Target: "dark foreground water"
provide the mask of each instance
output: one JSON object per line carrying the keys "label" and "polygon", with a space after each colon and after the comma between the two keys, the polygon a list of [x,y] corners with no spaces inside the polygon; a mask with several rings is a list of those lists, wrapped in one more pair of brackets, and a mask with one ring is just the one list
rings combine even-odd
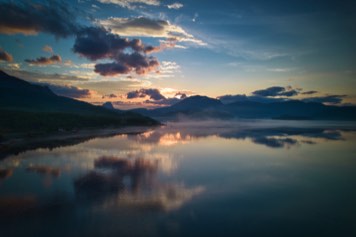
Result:
{"label": "dark foreground water", "polygon": [[140,134],[124,135],[92,139],[78,144],[51,149],[37,149],[10,156],[0,161],[0,236],[59,236],[63,237],[100,236],[310,236],[356,236],[356,133],[350,123],[259,121],[241,121],[236,123],[217,123],[173,124]]}

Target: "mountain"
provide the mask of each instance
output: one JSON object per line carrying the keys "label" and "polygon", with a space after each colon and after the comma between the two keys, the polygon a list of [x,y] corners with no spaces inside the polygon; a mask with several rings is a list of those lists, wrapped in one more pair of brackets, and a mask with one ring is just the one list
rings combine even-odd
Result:
{"label": "mountain", "polygon": [[105,102],[102,106],[107,109],[114,110],[115,110],[115,109],[111,102]]}
{"label": "mountain", "polygon": [[0,70],[0,136],[7,133],[20,132],[32,133],[47,131],[70,130],[82,128],[89,128],[93,127],[98,128],[114,126],[137,125],[155,125],[159,122],[145,116],[131,112],[122,112],[105,108],[101,106],[95,106],[91,104],[73,99],[56,95],[47,87],[35,85],[15,77],[9,75]]}
{"label": "mountain", "polygon": [[2,71],[0,71],[0,107],[2,110],[7,109],[15,110],[34,111],[59,112],[93,115],[113,115],[113,112],[103,108],[100,106],[95,106],[88,103],[61,96],[55,94],[47,87],[33,84],[9,75]]}
{"label": "mountain", "polygon": [[188,97],[181,101],[175,104],[170,107],[172,110],[189,111],[199,109],[205,109],[222,106],[223,105],[220,100],[215,99],[207,97],[208,96],[202,96],[196,95],[198,96],[194,96]]}
{"label": "mountain", "polygon": [[159,120],[174,119],[193,118],[197,119],[204,118],[217,118],[228,119],[233,116],[225,111],[224,110],[224,105],[219,100],[203,96],[198,95],[189,97],[171,106],[154,109],[151,110],[142,108],[132,109],[131,111],[142,114],[142,115],[154,117]]}
{"label": "mountain", "polygon": [[171,106],[151,110],[145,109],[137,109],[131,110],[144,115],[150,116],[160,120],[172,120],[188,118],[191,119],[208,119],[212,118],[217,119],[247,118],[258,119],[279,119],[302,120],[318,119],[321,120],[356,120],[356,106],[327,106],[320,103],[310,102],[305,102],[297,100],[293,100],[268,103],[258,102],[245,100],[228,104],[224,104],[219,100],[203,96],[191,96]]}

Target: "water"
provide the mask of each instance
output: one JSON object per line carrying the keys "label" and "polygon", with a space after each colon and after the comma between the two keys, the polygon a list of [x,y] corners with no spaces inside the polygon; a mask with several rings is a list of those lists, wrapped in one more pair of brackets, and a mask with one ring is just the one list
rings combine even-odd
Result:
{"label": "water", "polygon": [[78,143],[50,149],[33,149],[0,160],[0,236],[356,236],[356,133],[351,123],[259,121],[241,121],[236,123],[199,123],[169,124],[163,127],[136,134],[96,138]]}

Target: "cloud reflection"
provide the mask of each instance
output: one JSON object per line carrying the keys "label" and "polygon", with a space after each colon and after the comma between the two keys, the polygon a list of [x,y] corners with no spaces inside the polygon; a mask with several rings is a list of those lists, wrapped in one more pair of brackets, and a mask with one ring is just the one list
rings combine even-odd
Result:
{"label": "cloud reflection", "polygon": [[55,168],[50,166],[42,165],[32,165],[28,167],[27,166],[26,171],[31,172],[32,172],[44,175],[50,175],[55,177],[59,177],[61,173],[61,170],[59,168]]}
{"label": "cloud reflection", "polygon": [[17,197],[19,196],[10,196],[0,197],[0,217],[7,216],[14,216],[29,210],[29,209],[33,208],[38,204],[37,200],[34,196],[30,196],[26,195],[28,196]]}
{"label": "cloud reflection", "polygon": [[13,169],[0,169],[0,181],[4,180],[12,176],[13,174]]}
{"label": "cloud reflection", "polygon": [[80,177],[74,181],[74,186],[79,198],[84,198],[88,200],[101,200],[102,204],[104,208],[127,207],[136,208],[142,210],[158,210],[169,211],[178,209],[186,202],[204,190],[203,187],[186,188],[183,184],[171,183],[163,183],[158,177],[159,167],[159,162],[155,160],[139,158],[134,159],[104,156],[94,160],[94,165],[95,169]]}

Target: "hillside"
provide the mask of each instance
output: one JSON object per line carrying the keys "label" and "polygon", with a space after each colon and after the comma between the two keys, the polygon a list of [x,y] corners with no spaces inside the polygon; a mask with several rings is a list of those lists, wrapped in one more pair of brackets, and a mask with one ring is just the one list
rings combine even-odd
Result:
{"label": "hillside", "polygon": [[48,88],[43,86],[35,85],[0,71],[0,134],[6,135],[12,133],[25,133],[29,134],[68,130],[75,130],[83,128],[95,128],[125,126],[139,126],[156,125],[158,122],[150,118],[131,112],[119,112],[105,108],[101,106],[95,106],[88,103],[56,95]]}

